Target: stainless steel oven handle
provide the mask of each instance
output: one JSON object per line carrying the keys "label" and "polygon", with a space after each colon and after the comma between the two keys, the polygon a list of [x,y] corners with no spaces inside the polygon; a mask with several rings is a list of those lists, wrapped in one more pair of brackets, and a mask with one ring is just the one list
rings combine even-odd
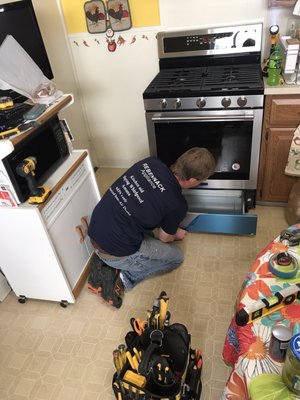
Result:
{"label": "stainless steel oven handle", "polygon": [[252,120],[254,119],[254,115],[248,115],[242,114],[244,115],[219,115],[209,116],[205,115],[199,116],[189,116],[167,117],[158,117],[154,116],[152,117],[152,121],[158,121],[162,122],[173,121],[212,121],[210,122],[217,121],[227,120],[238,121]]}

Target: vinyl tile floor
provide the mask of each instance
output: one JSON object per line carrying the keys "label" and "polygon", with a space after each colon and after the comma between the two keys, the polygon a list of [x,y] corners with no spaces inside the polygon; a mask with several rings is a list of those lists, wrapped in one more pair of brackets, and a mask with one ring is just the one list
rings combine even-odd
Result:
{"label": "vinyl tile floor", "polygon": [[[101,299],[84,288],[75,303],[63,309],[58,303],[28,299],[25,304],[19,304],[16,297],[12,291],[0,305],[0,400],[114,400],[111,384],[114,369],[112,358],[112,352],[119,344],[124,342],[124,336],[130,328],[129,319],[133,316],[146,317],[146,310],[152,307],[154,301],[164,289],[170,298],[169,305],[171,321],[185,324],[191,334],[192,347],[201,349],[203,354],[202,391],[201,400],[219,400],[230,370],[222,360],[222,351],[224,339],[233,314],[234,303],[240,287],[250,267],[261,250],[287,226],[284,215],[285,207],[278,207],[257,205],[255,210],[250,211],[258,215],[257,234],[253,237],[229,235],[189,233],[186,239],[180,243],[185,253],[185,261],[178,269],[168,274],[148,279],[126,293],[122,307],[117,310],[103,303]],[[124,170],[102,168],[97,171],[96,175],[101,195]]]}

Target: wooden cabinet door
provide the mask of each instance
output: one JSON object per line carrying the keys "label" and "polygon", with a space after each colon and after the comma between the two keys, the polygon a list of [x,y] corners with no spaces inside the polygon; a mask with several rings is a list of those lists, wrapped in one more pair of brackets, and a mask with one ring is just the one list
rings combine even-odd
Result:
{"label": "wooden cabinet door", "polygon": [[268,102],[269,106],[269,124],[275,127],[292,127],[296,128],[300,122],[300,97],[280,97],[272,96],[270,101]]}
{"label": "wooden cabinet door", "polygon": [[287,202],[289,193],[296,178],[284,174],[290,147],[294,132],[294,128],[270,128],[268,134],[268,140],[266,158],[264,180],[263,178],[262,197],[262,201],[268,201]]}

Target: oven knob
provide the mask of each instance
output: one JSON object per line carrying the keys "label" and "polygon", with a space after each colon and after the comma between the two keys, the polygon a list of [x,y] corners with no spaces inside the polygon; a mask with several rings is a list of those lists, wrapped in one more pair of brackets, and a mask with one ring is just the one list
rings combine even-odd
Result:
{"label": "oven knob", "polygon": [[204,108],[206,104],[206,102],[205,98],[199,98],[196,102],[197,107],[200,108]]}
{"label": "oven knob", "polygon": [[177,109],[181,107],[181,100],[178,98],[177,98],[174,103],[174,107]]}
{"label": "oven knob", "polygon": [[167,107],[167,103],[166,99],[162,99],[160,102],[160,105],[162,109],[165,109]]}
{"label": "oven knob", "polygon": [[221,104],[222,104],[224,108],[228,108],[229,107],[231,103],[231,99],[227,97],[226,97],[222,99]]}
{"label": "oven knob", "polygon": [[237,104],[241,107],[242,107],[246,106],[247,102],[247,98],[243,96],[241,97],[239,97],[237,101]]}

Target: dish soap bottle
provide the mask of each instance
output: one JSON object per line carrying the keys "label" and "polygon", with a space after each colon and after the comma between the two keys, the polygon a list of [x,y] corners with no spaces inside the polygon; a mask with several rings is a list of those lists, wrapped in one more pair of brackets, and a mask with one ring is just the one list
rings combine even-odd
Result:
{"label": "dish soap bottle", "polygon": [[267,83],[267,84],[271,86],[275,86],[279,84],[281,72],[282,62],[282,58],[280,50],[277,44],[274,48],[274,49],[269,58],[268,74]]}

